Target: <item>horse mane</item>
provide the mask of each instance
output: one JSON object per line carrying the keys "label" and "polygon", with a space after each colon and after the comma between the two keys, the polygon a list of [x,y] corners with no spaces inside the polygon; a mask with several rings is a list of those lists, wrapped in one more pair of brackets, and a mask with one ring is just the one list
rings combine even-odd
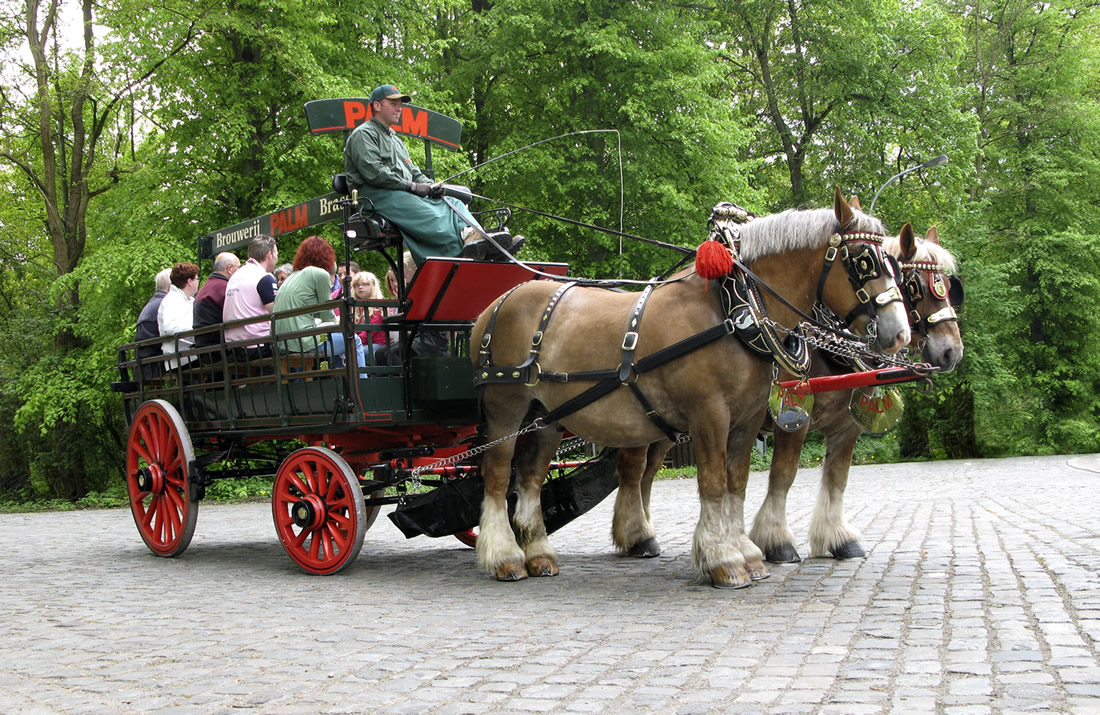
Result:
{"label": "horse mane", "polygon": [[[938,244],[927,241],[919,237],[916,242],[917,248],[916,255],[912,262],[927,262],[942,265],[946,273],[957,273],[957,265],[955,257],[945,248]],[[900,254],[900,240],[898,236],[888,236],[884,242],[883,247],[886,252],[896,256]]]}
{"label": "horse mane", "polygon": [[[841,229],[832,208],[814,209],[791,209],[752,220],[740,227],[742,260],[750,262],[769,255],[804,249],[813,249],[825,246],[829,238]],[[862,232],[884,234],[885,230],[880,220],[855,209],[853,226],[847,227],[847,232]]]}

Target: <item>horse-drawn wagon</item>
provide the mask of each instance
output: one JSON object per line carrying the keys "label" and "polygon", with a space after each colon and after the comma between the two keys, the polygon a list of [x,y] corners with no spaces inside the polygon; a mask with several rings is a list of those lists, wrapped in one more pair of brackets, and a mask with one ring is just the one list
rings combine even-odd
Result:
{"label": "horse-drawn wagon", "polygon": [[[217,333],[215,344],[178,350],[176,364],[153,378],[145,367],[164,359],[138,357],[138,349],[161,338],[119,347],[116,391],[121,392],[129,430],[125,470],[131,509],[140,535],[155,555],[177,556],[189,546],[205,489],[217,479],[274,475],[272,506],[276,531],[290,557],[306,571],[325,575],[343,569],[355,558],[381,506],[398,504],[391,517],[406,534],[453,535],[471,545],[481,508],[476,463],[470,451],[477,439],[479,416],[469,356],[469,332],[475,318],[496,297],[538,273],[564,277],[569,267],[562,263],[519,264],[431,257],[406,277],[400,232],[368,204],[355,202],[337,176],[332,193],[202,236],[198,247],[199,261],[212,259],[218,251],[239,251],[257,234],[277,236],[335,221],[341,222],[344,262],[364,251],[379,252],[397,274],[398,294],[388,301],[354,301],[346,287],[332,302],[279,315],[340,308],[339,325],[280,334],[275,320],[268,338],[226,341],[225,329],[269,319],[261,317],[201,328],[174,336],[179,346],[204,333]],[[563,478],[558,501],[547,505],[548,513],[562,525],[614,489],[613,458],[580,454],[580,460],[555,460],[554,471]],[[360,368],[354,362],[286,351],[287,342],[319,336],[334,330],[342,331],[350,344],[352,332],[383,331],[393,336],[398,358]],[[408,105],[405,132],[438,146],[457,149],[461,127],[450,118]],[[332,100],[306,105],[313,133],[346,130],[365,117],[363,100]],[[445,344],[433,356],[419,357],[409,349],[419,335],[429,332]],[[382,326],[355,323],[356,308],[383,308],[388,314]]]}
{"label": "horse-drawn wagon", "polygon": [[[407,535],[453,536],[477,545],[481,563],[501,581],[557,573],[556,555],[545,537],[619,488],[612,531],[617,548],[642,557],[660,553],[648,515],[649,484],[672,442],[689,432],[697,444],[701,509],[693,550],[697,571],[718,586],[740,587],[767,575],[762,552],[746,535],[742,511],[749,450],[771,406],[778,426],[795,431],[805,427],[795,416],[810,384],[810,350],[838,345],[857,355],[897,351],[910,340],[909,316],[898,287],[896,261],[883,251],[883,225],[836,194],[831,210],[789,211],[742,225],[750,216],[730,204],[720,204],[711,216],[709,258],[720,258],[648,283],[642,292],[612,291],[568,276],[567,264],[428,258],[405,285],[400,232],[347,192],[337,176],[333,193],[202,237],[199,258],[241,248],[256,234],[279,235],[339,219],[346,261],[358,251],[379,251],[397,275],[398,295],[390,301],[356,301],[346,288],[330,307],[340,307],[339,324],[280,334],[274,325],[267,338],[226,342],[224,330],[246,320],[191,331],[219,333],[214,344],[180,351],[176,365],[157,378],[146,377],[139,343],[120,347],[118,365],[129,433],[125,474],[133,516],[144,542],[159,556],[176,556],[188,548],[205,488],[219,478],[273,474],[272,512],[276,530],[287,553],[304,570],[323,575],[342,570],[356,557],[381,507],[397,504],[389,516]],[[286,342],[333,332],[385,331],[398,334],[400,360],[364,366],[286,351]],[[408,105],[403,129],[433,145],[457,148],[461,129],[450,119]],[[313,132],[346,131],[366,115],[361,100],[331,100],[306,106]],[[864,370],[863,385],[924,378],[935,368],[882,357],[895,370]],[[561,445],[566,433],[608,448],[593,457],[565,459],[575,447]],[[446,347],[433,356],[415,356],[408,348],[418,335],[444,336]],[[382,326],[357,323],[355,308],[389,308]],[[816,302],[843,319],[826,326],[808,315]],[[798,381],[783,388],[780,376],[793,375]]]}

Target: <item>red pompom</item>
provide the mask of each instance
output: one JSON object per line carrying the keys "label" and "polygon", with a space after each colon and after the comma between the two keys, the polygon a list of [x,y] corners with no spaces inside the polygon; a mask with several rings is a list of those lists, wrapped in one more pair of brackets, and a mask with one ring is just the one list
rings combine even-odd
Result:
{"label": "red pompom", "polygon": [[707,280],[724,277],[733,270],[733,259],[729,250],[719,241],[708,240],[701,244],[697,250],[695,265],[697,275]]}

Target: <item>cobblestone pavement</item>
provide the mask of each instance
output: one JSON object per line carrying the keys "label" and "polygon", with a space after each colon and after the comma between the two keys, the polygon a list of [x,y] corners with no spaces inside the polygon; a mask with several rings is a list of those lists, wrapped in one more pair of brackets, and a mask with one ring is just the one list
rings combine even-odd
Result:
{"label": "cobblestone pavement", "polygon": [[[699,505],[693,481],[658,482],[652,511],[665,554],[644,562],[615,555],[608,544],[612,498],[551,537],[561,554],[560,577],[498,584],[476,567],[474,553],[454,539],[406,539],[383,517],[370,530],[360,559],[341,575],[319,578],[299,572],[279,546],[267,505],[201,506],[195,537],[187,553],[176,559],[158,559],[144,548],[127,510],[0,515],[0,636],[0,712],[238,712],[305,713],[650,712],[669,713],[744,712],[913,713],[1100,712],[1100,455],[872,466],[853,469],[846,500],[848,520],[861,532],[868,557],[861,560],[806,559],[799,564],[773,566],[771,578],[739,591],[717,590],[694,581],[689,550]],[[788,501],[802,555],[819,472],[804,469]],[[764,477],[752,476],[749,519],[764,495]]]}

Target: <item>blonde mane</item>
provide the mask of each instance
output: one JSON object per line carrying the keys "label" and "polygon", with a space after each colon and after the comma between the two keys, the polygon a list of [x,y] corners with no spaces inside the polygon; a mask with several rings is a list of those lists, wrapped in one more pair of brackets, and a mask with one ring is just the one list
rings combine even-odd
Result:
{"label": "blonde mane", "polygon": [[[823,247],[831,236],[841,229],[831,207],[808,210],[789,209],[778,213],[755,219],[740,227],[742,260],[750,262],[765,256],[799,250]],[[886,231],[881,221],[856,209],[854,213],[855,222],[847,231],[882,234]]]}

